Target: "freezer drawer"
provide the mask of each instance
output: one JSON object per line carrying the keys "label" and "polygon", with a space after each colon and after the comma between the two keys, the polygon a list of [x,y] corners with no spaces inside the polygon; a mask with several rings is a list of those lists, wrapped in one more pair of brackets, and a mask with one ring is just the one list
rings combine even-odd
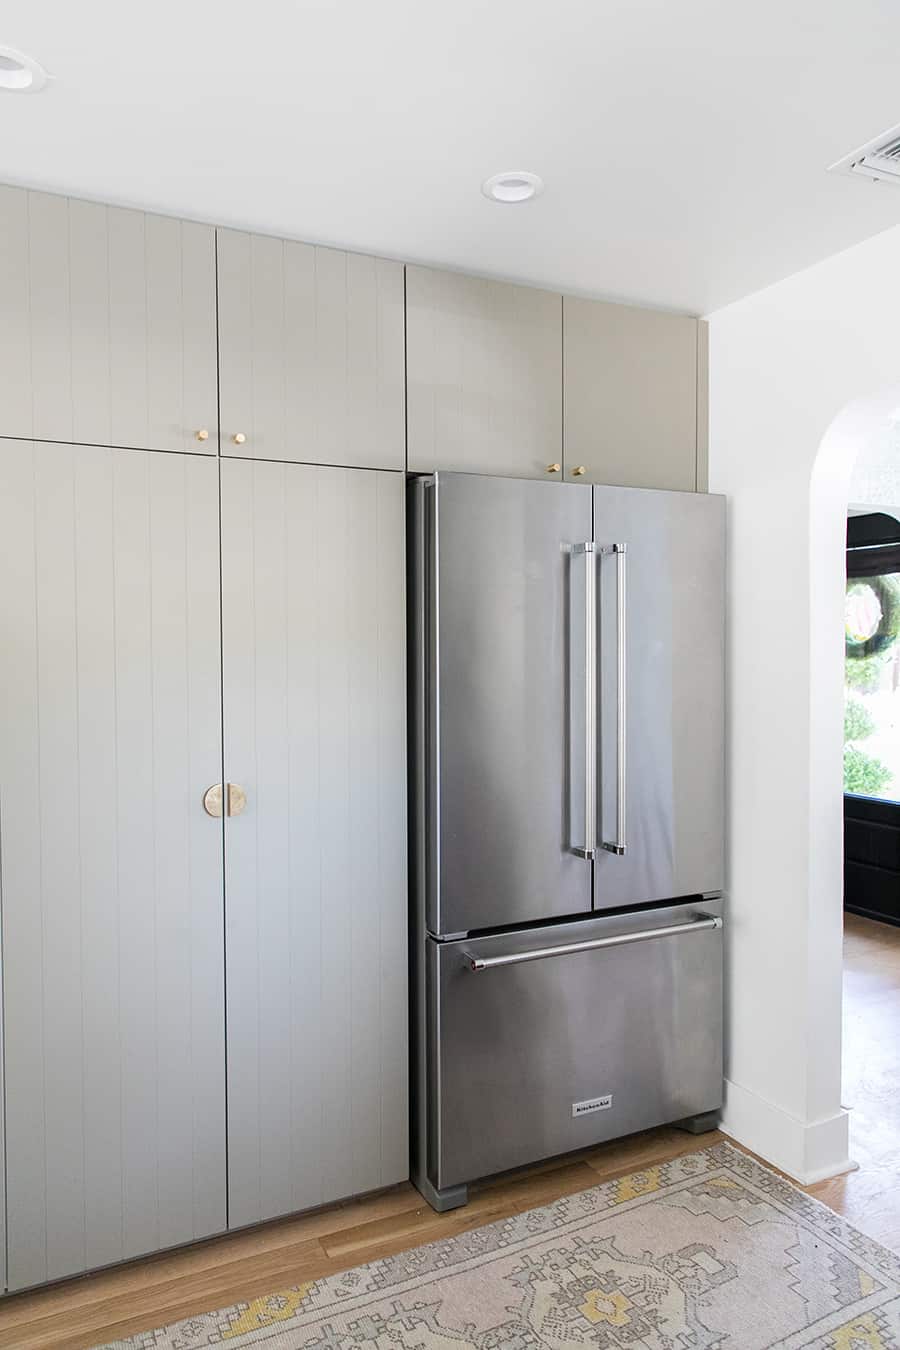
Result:
{"label": "freezer drawer", "polygon": [[[474,940],[427,944],[427,979],[431,996],[431,1080],[429,1086],[429,1170],[431,1184],[440,1189],[656,1125],[715,1110],[722,1102],[722,962],[721,901],[652,910]],[[584,950],[583,943],[604,943]]]}

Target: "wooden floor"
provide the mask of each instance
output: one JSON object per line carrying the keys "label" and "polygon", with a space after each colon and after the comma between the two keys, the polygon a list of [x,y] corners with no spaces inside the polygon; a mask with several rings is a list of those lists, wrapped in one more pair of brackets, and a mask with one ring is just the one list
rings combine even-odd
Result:
{"label": "wooden floor", "polygon": [[850,1110],[851,1155],[859,1165],[859,1170],[809,1188],[810,1192],[887,1246],[900,1252],[900,928],[847,914],[845,918],[844,965],[844,1026],[842,1102]]}
{"label": "wooden floor", "polygon": [[[666,1127],[478,1187],[466,1208],[437,1217],[409,1186],[300,1218],[283,1221],[62,1284],[42,1292],[13,1296],[0,1304],[0,1350],[80,1350],[201,1312],[267,1293],[496,1220],[619,1175],[666,1160],[725,1138],[716,1132],[698,1138]],[[900,1250],[900,931],[848,915],[846,934],[845,1007],[845,1104],[855,1108],[851,1122],[853,1154],[861,1163],[858,1171],[808,1189],[875,1237]]]}

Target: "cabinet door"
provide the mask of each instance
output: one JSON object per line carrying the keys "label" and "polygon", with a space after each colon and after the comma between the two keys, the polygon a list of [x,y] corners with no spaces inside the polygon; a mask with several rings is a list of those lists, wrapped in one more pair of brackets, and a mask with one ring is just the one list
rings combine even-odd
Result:
{"label": "cabinet door", "polygon": [[0,187],[0,292],[3,296],[3,321],[0,325],[0,436],[183,451],[216,451],[215,239],[213,229],[198,224],[9,187]]}
{"label": "cabinet door", "polygon": [[0,445],[0,642],[0,827],[2,831],[3,956],[9,1289],[16,1289],[206,1236],[226,1225],[222,859],[222,825],[202,812],[203,791],[221,775],[218,590],[217,465],[201,457],[7,441]]}
{"label": "cabinet door", "polygon": [[229,1163],[230,1224],[236,1227],[397,1182],[408,1175],[403,477],[398,474],[230,460],[222,463],[225,774],[246,791],[247,808],[226,823]]}
{"label": "cabinet door", "polygon": [[403,267],[399,263],[263,236],[221,229],[218,233],[218,266],[222,449],[227,456],[396,469],[404,467],[404,326]]}
{"label": "cabinet door", "polygon": [[573,481],[694,491],[697,483],[698,321],[694,318],[615,304],[565,297],[564,302],[564,475]]}
{"label": "cabinet door", "polygon": [[418,267],[407,267],[408,469],[420,473],[441,469],[521,477],[560,477],[561,447],[561,296],[541,290]]}

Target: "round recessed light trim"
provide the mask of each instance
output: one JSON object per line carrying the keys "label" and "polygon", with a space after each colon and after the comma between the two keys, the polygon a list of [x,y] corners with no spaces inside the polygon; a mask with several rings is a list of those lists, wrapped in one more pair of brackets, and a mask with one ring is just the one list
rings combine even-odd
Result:
{"label": "round recessed light trim", "polygon": [[541,194],[544,188],[543,180],[536,174],[526,171],[509,171],[496,174],[486,180],[482,185],[482,193],[490,199],[499,203],[512,204],[528,201]]}
{"label": "round recessed light trim", "polygon": [[10,47],[0,45],[0,92],[21,93],[34,93],[44,88],[51,77],[41,65],[23,53]]}

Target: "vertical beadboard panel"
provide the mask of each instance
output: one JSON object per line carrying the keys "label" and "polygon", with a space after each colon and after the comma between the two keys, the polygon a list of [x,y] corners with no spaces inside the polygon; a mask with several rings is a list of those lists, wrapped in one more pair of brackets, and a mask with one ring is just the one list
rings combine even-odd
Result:
{"label": "vertical beadboard panel", "polygon": [[40,689],[38,679],[38,644],[35,469],[30,445],[11,443],[0,452],[0,537],[4,582],[0,590],[0,627],[5,657],[0,664],[0,715],[4,719],[0,741],[0,826],[2,874],[5,1031],[7,1199],[10,1285],[43,1279],[47,1271],[47,1181],[44,1164],[47,1138],[44,1104],[44,1038],[43,934],[46,917],[41,871]]}
{"label": "vertical beadboard panel", "polygon": [[[353,1010],[370,990],[355,983],[357,969],[353,944],[356,897],[352,894],[353,861],[357,832],[365,834],[368,822],[351,816],[352,745],[351,740],[351,660],[371,666],[372,653],[364,634],[353,629],[352,618],[356,608],[351,591],[364,567],[365,554],[351,532],[353,495],[367,491],[366,476],[356,480],[345,471],[318,475],[316,546],[318,560],[314,641],[319,653],[319,692],[317,712],[320,741],[319,778],[319,837],[321,876],[321,936],[322,988],[320,1005],[322,1146],[319,1163],[325,1198],[351,1193],[354,1188],[352,1157],[352,1124],[355,1111],[366,1105],[364,1097],[357,1099],[353,1076]],[[367,898],[358,903],[377,905],[380,898],[371,879]]]}
{"label": "vertical beadboard panel", "polygon": [[[260,947],[256,877],[258,800],[255,793],[249,797],[244,814],[234,822],[245,827],[237,836],[230,827],[225,831],[226,1017],[228,1116],[228,1186],[230,1222],[234,1227],[252,1221],[258,1215],[263,1162],[261,1120],[262,1090],[260,1049],[263,1031],[259,1023],[261,964],[267,954]],[[226,728],[225,775],[248,790],[256,785],[256,676],[257,654],[254,608],[254,473],[250,462],[221,462],[223,649],[223,695]]]}
{"label": "vertical beadboard panel", "polygon": [[[214,277],[214,230],[167,217],[145,216],[145,240],[147,363],[147,415],[146,444],[185,450],[212,450],[215,439],[216,380],[214,363],[206,359],[215,349],[215,304],[209,287]],[[210,431],[210,439],[201,444],[194,434],[203,425]]]}
{"label": "vertical beadboard panel", "polygon": [[230,1222],[237,1226],[394,1182],[407,1175],[405,733],[403,516],[401,475],[228,460],[222,464],[225,747],[226,777],[248,791],[248,809],[226,825]]}
{"label": "vertical beadboard panel", "polygon": [[288,576],[305,578],[305,585],[292,585],[288,591],[287,670],[291,697],[288,704],[292,832],[290,854],[290,945],[292,960],[289,1004],[291,1084],[291,1175],[297,1178],[293,1198],[294,1205],[314,1204],[323,1190],[319,1169],[326,1129],[320,1089],[326,1045],[319,1028],[326,972],[323,968],[323,907],[329,900],[323,885],[323,849],[320,825],[329,808],[320,791],[322,762],[331,754],[332,746],[320,727],[318,708],[323,676],[320,645],[316,639],[321,576],[331,563],[321,544],[319,520],[321,472],[289,468],[285,470],[285,516],[288,523]]}
{"label": "vertical beadboard panel", "polygon": [[43,439],[74,440],[74,413],[72,388],[70,279],[71,275],[71,257],[69,233],[69,201],[65,198],[39,193],[27,193],[28,250],[24,265],[27,271],[29,290],[29,326],[19,339],[30,346],[31,364],[29,423],[20,427],[5,423],[4,398],[0,399],[0,433],[11,436],[32,436]]}
{"label": "vertical beadboard panel", "polygon": [[[68,345],[72,391],[72,428],[63,427],[61,439],[112,444],[111,409],[110,405],[111,363],[121,359],[121,353],[111,350],[108,212],[103,206],[71,199],[68,204],[68,254],[72,264],[70,275],[70,331]],[[36,404],[36,417],[41,414]]]}
{"label": "vertical beadboard panel", "polygon": [[[402,469],[405,463],[404,422],[404,301],[402,264],[231,230],[218,233],[220,368],[223,452],[236,457]],[[247,440],[238,447],[231,438],[241,432]]]}
{"label": "vertical beadboard panel", "polygon": [[[216,451],[215,231],[209,227],[22,189],[4,188],[0,194],[0,275],[4,283],[4,316],[0,368],[0,436],[211,453]],[[211,432],[207,442],[196,441],[194,433],[204,426]]]}
{"label": "vertical beadboard panel", "polygon": [[124,443],[145,446],[149,412],[149,355],[147,347],[148,315],[148,282],[146,266],[146,219],[139,213],[113,208],[107,213],[110,356],[109,380],[106,390],[111,407],[110,419],[117,432],[125,437]]}
{"label": "vertical beadboard panel", "polygon": [[[315,454],[309,457],[319,462],[335,464],[357,463],[378,465],[380,461],[366,453],[367,443],[374,448],[371,430],[355,443],[347,439],[348,351],[349,331],[354,315],[350,312],[348,290],[348,255],[336,250],[314,249],[313,253],[314,283],[314,312],[307,317],[299,314],[291,318],[304,327],[311,322],[315,335],[313,365],[305,380],[306,388],[297,392],[303,403],[312,398],[315,403]],[[289,444],[304,454],[305,446],[293,438]],[[375,409],[370,399],[365,406],[370,417]],[[285,245],[289,251],[310,246]],[[388,460],[390,467],[400,467]]]}
{"label": "vertical beadboard panel", "polygon": [[[128,978],[120,985],[120,1016],[123,1062],[138,1065],[146,1053],[146,1026],[156,1022],[156,946],[153,818],[149,788],[153,781],[154,735],[151,711],[153,706],[149,464],[146,456],[123,456],[117,467],[115,527],[117,746],[119,760],[133,783],[141,785],[142,791],[117,795],[118,892],[130,899],[119,915],[119,951],[128,962]],[[151,1250],[158,1240],[155,1188],[159,1159],[155,1074],[131,1073],[122,1092],[123,1193],[122,1198],[123,1242],[129,1250]]]}
{"label": "vertical beadboard panel", "polygon": [[[83,1095],[82,1109],[84,1160],[83,1196],[74,1197],[83,1214],[84,1240],[83,1266],[100,1266],[119,1259],[122,1240],[122,1121],[120,1080],[109,1066],[121,1064],[120,985],[120,916],[118,900],[118,842],[115,804],[121,769],[115,732],[117,682],[116,678],[115,531],[116,494],[114,454],[88,451],[69,474],[61,464],[62,454],[53,448],[39,452],[48,459],[49,471],[72,483],[74,520],[88,522],[89,528],[75,528],[74,553],[76,644],[75,676],[77,697],[77,788],[69,807],[77,825],[80,874],[71,878],[80,900],[81,981],[74,991],[81,1004]],[[48,842],[53,843],[52,825],[48,822]],[[53,978],[59,973],[47,969],[46,976]]]}
{"label": "vertical beadboard panel", "polygon": [[31,434],[32,383],[33,383],[30,339],[29,237],[28,196],[23,190],[0,185],[0,293],[3,297],[3,320],[0,324],[0,431],[9,436]]}
{"label": "vertical beadboard panel", "polygon": [[547,477],[547,464],[561,461],[562,383],[561,296],[551,292],[413,266],[406,268],[407,314],[408,468],[419,473],[445,469],[525,477]]}
{"label": "vertical beadboard panel", "polygon": [[151,457],[149,491],[154,755],[152,789],[156,946],[156,1019],[159,1246],[166,1247],[225,1227],[224,1052],[224,915],[220,825],[201,809],[204,790],[219,779],[220,733],[220,671],[217,465],[201,459],[168,455]]}
{"label": "vertical beadboard panel", "polygon": [[88,447],[7,442],[0,453],[0,534],[7,585],[0,596],[3,646],[0,785],[6,1033],[9,1284],[14,1289],[218,1231],[225,1225],[222,863],[220,825],[202,814],[201,794],[219,775],[218,575],[216,465],[207,459]]}
{"label": "vertical beadboard panel", "polygon": [[[84,1050],[82,990],[86,972],[82,927],[83,897],[78,803],[80,738],[77,666],[78,575],[76,570],[75,465],[60,471],[59,457],[49,446],[35,450],[37,674],[40,702],[39,768],[41,789],[39,825],[40,884],[45,906],[40,970],[32,971],[44,984],[43,1096],[46,1134],[45,1152],[47,1274],[51,1279],[86,1266],[84,1158],[85,1141]],[[8,1082],[8,1109],[14,1119],[19,1092],[16,1081]],[[15,1039],[16,1011],[11,1007],[8,1039]],[[15,1177],[15,1152],[12,1148],[7,1159]],[[15,951],[6,950],[7,962],[16,962]],[[15,1232],[10,1233],[11,1248],[15,1257]],[[101,738],[103,724],[91,733]]]}

